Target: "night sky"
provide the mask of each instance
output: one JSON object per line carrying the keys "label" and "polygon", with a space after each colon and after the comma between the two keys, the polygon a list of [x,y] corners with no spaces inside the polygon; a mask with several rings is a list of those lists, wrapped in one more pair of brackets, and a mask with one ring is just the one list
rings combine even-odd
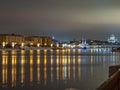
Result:
{"label": "night sky", "polygon": [[26,35],[39,35],[46,36],[44,35],[50,36],[54,36],[56,39],[61,40],[80,39],[83,37],[86,37],[86,39],[98,39],[107,40],[107,38],[111,33],[115,34],[118,38],[119,40],[120,36],[120,0],[0,0],[0,32],[1,34],[6,33],[10,34],[12,33]]}

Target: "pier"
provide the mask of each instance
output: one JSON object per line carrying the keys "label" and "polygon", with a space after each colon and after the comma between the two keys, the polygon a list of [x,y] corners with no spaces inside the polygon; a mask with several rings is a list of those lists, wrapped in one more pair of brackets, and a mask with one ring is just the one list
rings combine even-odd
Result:
{"label": "pier", "polygon": [[109,69],[109,77],[105,82],[100,85],[101,86],[96,89],[97,90],[120,90],[120,65],[115,65],[117,66],[110,66]]}

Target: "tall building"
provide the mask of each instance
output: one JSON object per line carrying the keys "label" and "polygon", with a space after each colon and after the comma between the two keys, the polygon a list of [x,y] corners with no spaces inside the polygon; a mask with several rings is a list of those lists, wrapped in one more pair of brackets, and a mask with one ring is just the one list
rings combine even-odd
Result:
{"label": "tall building", "polygon": [[110,43],[114,43],[118,42],[118,41],[114,34],[111,34],[109,38],[108,39],[109,44]]}

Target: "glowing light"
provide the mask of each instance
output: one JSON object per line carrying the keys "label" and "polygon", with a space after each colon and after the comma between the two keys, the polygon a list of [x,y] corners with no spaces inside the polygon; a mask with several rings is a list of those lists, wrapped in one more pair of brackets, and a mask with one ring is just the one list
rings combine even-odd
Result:
{"label": "glowing light", "polygon": [[12,48],[14,48],[15,44],[16,43],[12,42]]}
{"label": "glowing light", "polygon": [[51,44],[51,47],[53,47],[53,44]]}
{"label": "glowing light", "polygon": [[40,47],[40,43],[39,44],[38,42],[37,47]]}
{"label": "glowing light", "polygon": [[5,46],[5,42],[2,43],[3,49]]}

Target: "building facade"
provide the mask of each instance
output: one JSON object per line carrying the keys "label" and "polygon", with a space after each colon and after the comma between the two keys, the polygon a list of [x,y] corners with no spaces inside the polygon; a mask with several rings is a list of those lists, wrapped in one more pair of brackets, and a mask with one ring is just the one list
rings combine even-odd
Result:
{"label": "building facade", "polygon": [[51,37],[43,36],[45,37],[37,36],[30,36],[25,38],[26,44],[28,46],[34,46],[37,47],[35,46],[40,47],[51,47],[53,45],[53,41]]}
{"label": "building facade", "polygon": [[24,37],[20,35],[10,34],[1,34],[0,37],[0,46],[5,47],[17,47],[23,44],[25,41]]}
{"label": "building facade", "polygon": [[108,39],[109,44],[110,43],[114,43],[118,42],[118,41],[114,34],[110,35],[110,37]]}

